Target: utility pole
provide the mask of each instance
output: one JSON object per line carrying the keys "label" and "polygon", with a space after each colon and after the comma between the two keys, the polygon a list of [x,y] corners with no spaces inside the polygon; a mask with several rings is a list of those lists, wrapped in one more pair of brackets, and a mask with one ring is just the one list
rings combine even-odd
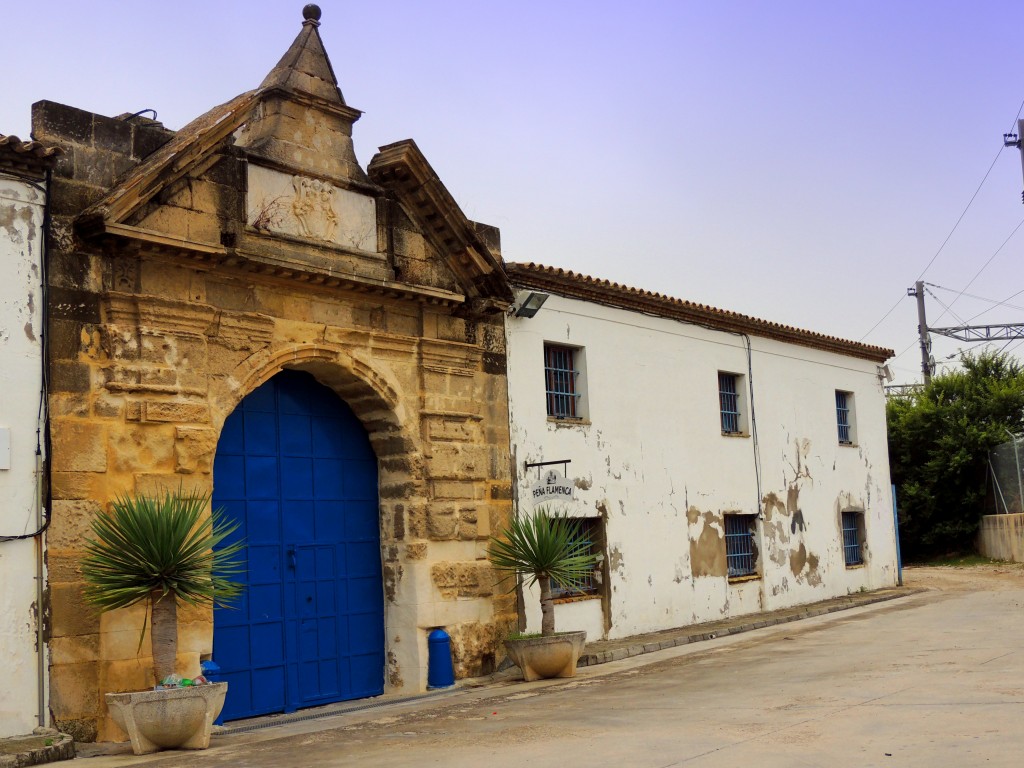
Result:
{"label": "utility pole", "polygon": [[926,387],[931,381],[933,363],[930,356],[931,343],[926,320],[924,297],[925,293],[923,281],[918,280],[913,288],[908,289],[908,295],[916,297],[917,301],[919,324],[919,334],[921,353],[923,381]]}
{"label": "utility pole", "polygon": [[[1021,150],[1022,168],[1024,170],[1024,145],[1022,145],[1022,136],[1024,136],[1024,118],[1018,121],[1018,132],[1014,133],[1004,134],[1004,147],[1014,147]],[[1024,193],[1022,193],[1022,203],[1024,203]]]}

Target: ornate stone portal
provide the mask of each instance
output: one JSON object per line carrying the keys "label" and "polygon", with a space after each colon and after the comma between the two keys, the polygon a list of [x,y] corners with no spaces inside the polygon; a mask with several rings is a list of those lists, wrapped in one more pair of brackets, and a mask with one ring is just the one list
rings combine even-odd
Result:
{"label": "ornate stone portal", "polygon": [[[350,129],[360,113],[345,104],[317,31],[318,19],[310,15],[290,49],[260,87],[215,108],[175,133],[139,117],[108,118],[43,101],[33,107],[33,135],[64,148],[68,159],[56,171],[52,192],[50,313],[53,519],[48,541],[51,606],[51,704],[57,726],[83,740],[125,738],[106,713],[102,693],[148,687],[149,661],[136,659],[142,612],[118,611],[98,616],[83,605],[77,565],[92,518],[119,493],[174,487],[212,489],[212,463],[223,422],[242,399],[283,368],[306,370],[345,400],[365,427],[378,462],[387,688],[419,691],[426,682],[426,634],[438,624],[449,628],[457,676],[488,672],[514,613],[513,597],[497,593],[484,553],[487,535],[509,515],[511,487],[502,311],[513,298],[501,265],[496,229],[468,221],[412,141],[384,146],[364,172],[353,155]],[[180,610],[179,671],[192,675],[211,650],[213,628],[210,610]]]}

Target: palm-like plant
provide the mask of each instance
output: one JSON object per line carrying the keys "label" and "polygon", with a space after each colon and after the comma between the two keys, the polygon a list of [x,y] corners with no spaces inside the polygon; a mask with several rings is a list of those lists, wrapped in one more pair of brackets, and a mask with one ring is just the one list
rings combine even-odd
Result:
{"label": "palm-like plant", "polygon": [[499,537],[491,537],[487,552],[490,562],[496,569],[527,576],[526,586],[531,586],[535,583],[539,584],[542,615],[541,633],[544,637],[555,634],[554,606],[551,591],[551,580],[555,579],[563,587],[576,590],[597,564],[597,557],[581,546],[578,520],[554,512],[541,505],[529,516],[514,516],[509,526],[502,531]]}
{"label": "palm-like plant", "polygon": [[[240,594],[242,586],[227,577],[244,571],[244,564],[234,558],[244,544],[239,541],[215,550],[237,528],[237,524],[223,524],[222,509],[204,517],[210,495],[180,490],[157,497],[140,494],[119,496],[112,505],[111,511],[100,514],[92,524],[94,538],[86,540],[86,556],[82,563],[85,599],[103,612],[147,602],[152,608],[151,642],[155,676],[158,683],[174,672],[177,644],[177,600],[190,605],[226,605]],[[144,622],[140,639],[140,649],[146,627]]]}

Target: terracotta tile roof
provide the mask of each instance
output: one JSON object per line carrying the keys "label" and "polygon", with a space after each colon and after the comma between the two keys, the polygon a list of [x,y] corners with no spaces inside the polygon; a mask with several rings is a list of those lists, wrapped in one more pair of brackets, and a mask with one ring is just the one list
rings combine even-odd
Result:
{"label": "terracotta tile roof", "polygon": [[881,363],[893,356],[893,350],[843,339],[752,317],[738,313],[688,301],[559,268],[532,263],[506,263],[505,270],[511,282],[516,286],[546,291],[559,295],[593,302],[732,332],[745,333],[871,360]]}
{"label": "terracotta tile roof", "polygon": [[37,141],[23,141],[17,136],[0,134],[0,150],[5,150],[22,155],[26,155],[38,160],[44,160],[62,154],[63,150],[56,146],[47,145]]}

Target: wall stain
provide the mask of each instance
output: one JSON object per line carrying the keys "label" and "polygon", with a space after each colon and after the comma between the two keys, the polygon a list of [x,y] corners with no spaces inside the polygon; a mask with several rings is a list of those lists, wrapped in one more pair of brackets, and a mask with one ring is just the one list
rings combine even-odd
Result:
{"label": "wall stain", "polygon": [[699,536],[695,540],[691,532],[690,541],[690,556],[691,572],[694,577],[703,576],[727,577],[727,569],[726,551],[724,543],[724,527],[721,513],[707,512],[702,513],[692,508],[687,512],[688,520],[694,520],[693,525],[697,522],[693,517],[694,513],[703,518],[704,524]]}

